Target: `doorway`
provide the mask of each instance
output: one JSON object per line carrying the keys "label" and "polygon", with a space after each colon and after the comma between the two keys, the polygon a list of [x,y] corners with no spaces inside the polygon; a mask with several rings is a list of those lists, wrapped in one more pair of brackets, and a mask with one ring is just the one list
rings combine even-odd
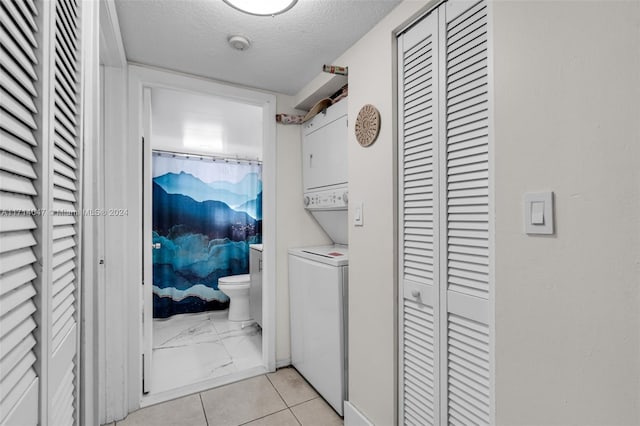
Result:
{"label": "doorway", "polygon": [[[246,279],[249,273],[260,273],[249,268],[250,252],[262,243],[262,161],[153,150],[152,155],[152,285],[145,297],[152,297],[151,363],[150,380],[145,376],[145,391],[152,393],[162,392],[262,366],[262,330],[252,309],[244,309],[237,319],[230,314],[249,298],[254,288],[245,288],[242,295],[231,298],[230,290],[218,286],[218,280],[230,277]],[[248,286],[253,287],[257,284],[248,278]],[[253,302],[261,306],[261,298]]]}
{"label": "doorway", "polygon": [[[142,243],[144,284],[140,296],[143,307],[140,353],[142,357],[140,405],[144,406],[270,371],[275,370],[275,278],[275,258],[267,254],[275,248],[273,203],[275,158],[272,108],[273,100],[260,93],[257,99],[246,96],[247,90],[238,89],[244,96],[230,95],[228,86],[222,95],[214,90],[205,93],[176,85],[141,84],[141,115],[143,175],[142,180]],[[222,276],[248,273],[248,245],[264,242],[262,308],[265,313],[261,328],[253,321],[228,321],[229,298],[217,288],[217,279]],[[153,211],[154,192],[159,188],[178,197],[187,197],[196,203],[217,202],[230,212],[248,218],[247,223],[233,223],[219,235],[212,229],[184,229],[184,224],[160,224]],[[241,198],[214,200],[205,195],[179,193],[166,178],[173,177],[191,177],[210,188],[216,187],[216,179],[206,176],[206,169],[245,169],[237,175],[217,178],[219,189],[229,197],[230,185],[243,186],[249,178],[259,177],[259,183]],[[172,261],[163,260],[164,280],[158,278],[159,269],[153,259],[165,256],[169,246],[180,240],[180,256]],[[212,254],[224,252],[226,247],[235,252],[229,264],[216,264]],[[253,207],[258,197],[262,200],[262,185],[266,198],[259,220]],[[176,271],[180,282],[171,288],[167,283],[175,279]],[[185,250],[196,258],[189,261],[184,260]],[[210,88],[217,89],[218,84],[197,82]],[[262,217],[267,225],[263,232]],[[192,281],[192,286],[185,285],[185,281]]]}

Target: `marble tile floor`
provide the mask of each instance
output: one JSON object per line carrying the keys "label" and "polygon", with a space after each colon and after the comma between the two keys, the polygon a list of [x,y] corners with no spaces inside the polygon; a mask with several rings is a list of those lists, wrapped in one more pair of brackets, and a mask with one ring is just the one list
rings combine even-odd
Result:
{"label": "marble tile floor", "polygon": [[160,404],[144,408],[130,414],[126,419],[110,424],[109,426],[297,426],[343,426],[343,419],[326,403],[293,367],[284,367],[272,373],[255,377]]}
{"label": "marble tile floor", "polygon": [[262,365],[262,337],[260,328],[253,322],[241,323],[228,321],[228,310],[178,315],[165,319],[155,319],[153,325],[153,348],[152,361],[151,394],[167,391]]}

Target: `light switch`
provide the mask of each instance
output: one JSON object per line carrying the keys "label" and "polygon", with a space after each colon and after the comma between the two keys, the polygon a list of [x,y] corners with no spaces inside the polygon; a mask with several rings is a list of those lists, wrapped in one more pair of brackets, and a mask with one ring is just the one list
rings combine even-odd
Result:
{"label": "light switch", "polygon": [[361,202],[362,203],[356,204],[354,211],[354,225],[357,226],[363,226],[363,203]]}
{"label": "light switch", "polygon": [[553,216],[553,192],[539,192],[537,193],[527,193],[524,195],[525,229],[525,233],[530,234],[542,234],[549,235],[554,233]]}
{"label": "light switch", "polygon": [[544,202],[540,201],[535,201],[531,203],[531,223],[534,225],[544,225]]}

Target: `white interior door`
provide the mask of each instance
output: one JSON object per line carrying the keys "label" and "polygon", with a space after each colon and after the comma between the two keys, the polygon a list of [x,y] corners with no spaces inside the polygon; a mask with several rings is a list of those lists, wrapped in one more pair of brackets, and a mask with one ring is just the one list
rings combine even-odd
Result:
{"label": "white interior door", "polygon": [[73,0],[58,0],[53,3],[51,21],[55,33],[52,37],[52,55],[49,91],[49,109],[50,119],[47,160],[49,165],[49,175],[45,185],[49,212],[43,236],[50,245],[47,249],[49,255],[44,257],[44,278],[49,286],[46,299],[50,312],[47,330],[49,359],[47,389],[47,419],[49,424],[61,425],[78,424],[77,407],[79,350],[79,300],[81,269],[80,253],[82,208],[81,195],[83,157],[81,136],[81,65],[80,30],[81,3]]}
{"label": "white interior door", "polygon": [[72,0],[43,1],[2,1],[0,8],[2,59],[0,106],[0,200],[4,213],[0,222],[0,393],[0,424],[37,424],[71,425],[78,423],[79,354],[81,250],[83,148],[83,124],[81,24],[82,3]]}
{"label": "white interior door", "polygon": [[491,258],[490,171],[487,6],[485,1],[449,0],[402,34],[398,41],[399,87],[399,201],[400,279],[402,286],[400,313],[400,422],[404,424],[488,424],[492,422],[491,377],[492,373],[489,299],[492,293]]}
{"label": "white interior door", "polygon": [[10,214],[22,210],[36,210],[36,179],[40,165],[34,151],[38,147],[36,116],[38,111],[37,72],[38,61],[36,56],[38,27],[36,23],[37,16],[43,12],[32,3],[3,1],[0,5],[0,14],[2,50],[2,68],[0,74],[0,273],[0,424],[34,425],[38,423],[39,381],[36,371],[37,354],[36,345],[36,322],[38,297],[34,281],[37,277],[36,240],[35,236],[37,229],[36,216]]}
{"label": "white interior door", "polygon": [[400,322],[403,326],[400,335],[400,387],[402,396],[399,411],[401,424],[410,425],[438,424],[440,416],[439,370],[440,362],[438,355],[439,327],[439,261],[440,257],[439,230],[436,210],[440,202],[438,189],[439,185],[439,89],[438,73],[439,69],[439,33],[438,10],[434,10],[398,40],[399,90],[399,171],[400,242],[399,246],[401,291]]}
{"label": "white interior door", "polygon": [[446,16],[441,16],[441,27],[446,35],[442,40],[441,49],[446,62],[443,73],[442,100],[446,114],[443,120],[441,136],[445,146],[440,157],[445,181],[441,191],[446,197],[441,204],[442,228],[441,244],[446,250],[440,265],[442,271],[441,296],[444,303],[441,315],[445,339],[441,339],[442,377],[446,384],[446,400],[442,400],[442,408],[447,407],[447,423],[452,424],[491,424],[491,345],[489,303],[492,283],[490,272],[491,251],[490,222],[489,111],[487,1],[453,1],[446,4]]}
{"label": "white interior door", "polygon": [[152,384],[151,380],[153,345],[153,295],[152,234],[152,204],[151,135],[152,118],[151,101],[151,88],[143,88],[143,138],[142,142],[143,172],[143,228],[142,232],[143,250],[143,283],[142,287],[143,297],[142,313],[143,317],[142,337],[143,377],[143,393],[150,393]]}

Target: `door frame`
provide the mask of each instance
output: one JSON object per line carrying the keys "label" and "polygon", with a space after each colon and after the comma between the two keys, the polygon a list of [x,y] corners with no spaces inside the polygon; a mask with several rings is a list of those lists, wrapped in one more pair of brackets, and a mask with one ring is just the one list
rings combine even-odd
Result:
{"label": "door frame", "polygon": [[128,74],[129,134],[126,150],[126,164],[122,165],[126,176],[129,222],[133,227],[125,234],[128,242],[123,248],[127,253],[126,275],[128,284],[125,289],[127,304],[126,308],[129,327],[127,336],[122,336],[123,345],[128,343],[127,366],[129,379],[127,384],[130,409],[149,405],[237,380],[240,376],[229,378],[216,378],[211,381],[152,395],[144,396],[142,392],[142,367],[141,358],[144,343],[142,317],[140,310],[144,302],[142,280],[144,275],[143,254],[145,250],[151,251],[150,247],[143,247],[141,231],[143,227],[143,179],[142,168],[144,157],[141,141],[145,131],[143,96],[145,88],[163,88],[227,98],[263,107],[263,185],[265,189],[263,211],[263,290],[263,366],[246,372],[246,377],[276,370],[276,171],[276,127],[274,118],[276,113],[276,95],[221,83],[215,81],[138,65],[130,65]]}
{"label": "door frame", "polygon": [[[127,302],[125,291],[128,283],[126,250],[122,249],[122,235],[130,229],[131,216],[113,217],[102,217],[98,236],[102,262],[96,286],[98,356],[98,401],[99,421],[86,424],[106,424],[123,418],[140,403],[130,407],[128,389],[125,385],[128,379],[127,362],[128,341],[125,337],[128,329],[127,318],[122,314]],[[101,0],[99,4],[99,27],[100,99],[100,122],[101,128],[99,142],[95,152],[102,167],[96,186],[102,189],[99,208],[127,208],[126,175],[113,172],[119,170],[126,161],[127,117],[127,62],[114,0]]]}

